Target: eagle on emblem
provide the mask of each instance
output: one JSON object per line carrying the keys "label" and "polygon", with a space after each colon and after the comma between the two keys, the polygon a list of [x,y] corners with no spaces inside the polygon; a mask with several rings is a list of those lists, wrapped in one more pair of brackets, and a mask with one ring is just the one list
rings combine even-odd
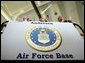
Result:
{"label": "eagle on emblem", "polygon": [[50,41],[49,36],[46,32],[50,30],[46,30],[42,29],[37,31],[41,32],[38,34],[38,41],[41,43],[48,43]]}

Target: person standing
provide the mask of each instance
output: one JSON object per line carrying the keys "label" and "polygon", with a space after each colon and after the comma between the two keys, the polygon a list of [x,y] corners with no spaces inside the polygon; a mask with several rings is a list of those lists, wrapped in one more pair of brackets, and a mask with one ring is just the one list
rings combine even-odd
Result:
{"label": "person standing", "polygon": [[63,17],[61,16],[58,17],[58,22],[62,22],[63,21]]}
{"label": "person standing", "polygon": [[41,22],[45,22],[45,19],[41,17],[39,20]]}
{"label": "person standing", "polygon": [[33,20],[30,20],[26,15],[23,19],[23,21],[28,21],[28,22]]}

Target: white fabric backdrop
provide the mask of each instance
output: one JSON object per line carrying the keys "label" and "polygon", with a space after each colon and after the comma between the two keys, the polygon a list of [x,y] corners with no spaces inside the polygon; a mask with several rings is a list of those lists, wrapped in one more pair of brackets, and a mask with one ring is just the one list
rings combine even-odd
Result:
{"label": "white fabric backdrop", "polygon": [[[30,47],[27,43],[25,39],[25,34],[28,29],[29,28],[36,25],[44,25],[42,24],[31,24],[31,22],[23,22],[13,21],[9,21],[9,22],[2,35],[1,36],[1,60],[80,60],[84,60],[84,40],[80,35],[77,30],[73,25],[74,24],[68,23],[52,22],[45,22],[48,23],[53,23],[53,25],[49,24],[43,24],[46,25],[53,27],[59,31],[61,35],[62,39],[62,42],[59,48],[49,52],[44,52],[38,51]],[[39,59],[36,57],[33,59],[32,58],[32,53],[43,54],[51,54],[55,57],[53,59],[49,58],[49,59],[44,58],[46,59]],[[56,58],[56,54],[55,56],[56,53],[67,54],[72,54],[74,58]],[[29,55],[28,59],[18,59],[16,58],[20,52],[21,53],[23,54],[24,53],[29,54]],[[37,20],[36,22],[38,22]]]}

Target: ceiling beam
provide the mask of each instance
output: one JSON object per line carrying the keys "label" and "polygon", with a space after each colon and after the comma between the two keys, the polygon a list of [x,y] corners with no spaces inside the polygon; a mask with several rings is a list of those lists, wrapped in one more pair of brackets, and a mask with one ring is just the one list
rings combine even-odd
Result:
{"label": "ceiling beam", "polygon": [[48,7],[44,9],[41,13],[42,14],[46,12],[52,5],[51,3],[49,6],[48,4]]}
{"label": "ceiling beam", "polygon": [[11,17],[4,11],[2,7],[1,8],[1,13],[6,20],[11,20]]}
{"label": "ceiling beam", "polygon": [[[20,11],[22,10],[18,11],[13,15],[14,20],[16,20],[18,16],[20,16],[21,15],[34,9],[32,6],[30,9],[26,8],[28,9],[23,9],[22,11],[25,11],[23,12]],[[37,6],[38,7],[42,6],[51,2],[52,1],[47,1]],[[17,17],[16,18],[16,16],[17,16]]]}
{"label": "ceiling beam", "polygon": [[36,5],[39,6],[41,4],[40,1],[35,1]]}
{"label": "ceiling beam", "polygon": [[4,8],[4,11],[5,9],[7,13],[11,16],[12,16],[12,14],[10,10],[7,5],[8,4],[3,3],[5,4],[0,5]]}
{"label": "ceiling beam", "polygon": [[33,1],[31,1],[32,5],[33,5],[34,9],[36,12],[40,20],[41,16],[41,15],[37,6],[35,2]]}

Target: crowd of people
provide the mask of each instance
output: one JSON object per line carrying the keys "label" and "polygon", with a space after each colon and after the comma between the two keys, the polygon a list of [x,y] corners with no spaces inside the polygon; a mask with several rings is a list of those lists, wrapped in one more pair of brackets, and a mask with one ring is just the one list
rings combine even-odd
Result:
{"label": "crowd of people", "polygon": [[[63,20],[65,19],[61,16],[58,17],[58,22],[67,22],[72,23],[72,18],[70,17],[67,18],[69,19]],[[46,19],[42,17],[38,20],[41,22],[48,22],[49,18],[47,17]],[[31,20],[26,16],[23,18],[23,21],[28,21],[29,22],[33,20]]]}
{"label": "crowd of people", "polygon": [[[39,20],[41,22],[47,22],[49,18],[47,17],[45,20],[42,16]],[[23,21],[29,21],[27,22],[33,21],[31,20],[26,16],[24,16]]]}
{"label": "crowd of people", "polygon": [[[57,20],[59,21],[57,22],[64,22],[73,23],[74,27],[75,25],[78,26],[83,32],[83,30],[79,25],[72,22],[72,18],[70,17],[69,17],[66,19],[65,19],[61,16],[59,16]],[[48,21],[50,17],[48,14],[46,19],[42,17],[38,20],[41,22],[48,22]],[[2,31],[4,27],[6,27],[9,21],[6,21],[2,23],[1,26],[1,35],[3,32]],[[29,20],[31,19],[26,16],[24,16],[23,19],[23,21],[26,21],[29,22],[33,20]]]}
{"label": "crowd of people", "polygon": [[[70,17],[69,16],[67,20],[64,20],[62,16],[59,16],[58,18],[58,22],[67,22],[72,23],[72,18]],[[49,17],[51,16],[47,15],[46,19],[42,17],[38,20],[41,22],[49,22],[47,21],[51,18]],[[2,27],[6,27],[8,22],[10,21],[6,21],[4,22],[3,22],[1,26],[1,30],[4,28]],[[33,20],[29,20],[31,19],[26,16],[24,16],[23,19],[23,21],[26,21],[29,22]]]}
{"label": "crowd of people", "polygon": [[72,19],[70,15],[70,17],[68,17],[65,21],[64,18],[61,16],[58,17],[58,22],[67,22],[72,23]]}

